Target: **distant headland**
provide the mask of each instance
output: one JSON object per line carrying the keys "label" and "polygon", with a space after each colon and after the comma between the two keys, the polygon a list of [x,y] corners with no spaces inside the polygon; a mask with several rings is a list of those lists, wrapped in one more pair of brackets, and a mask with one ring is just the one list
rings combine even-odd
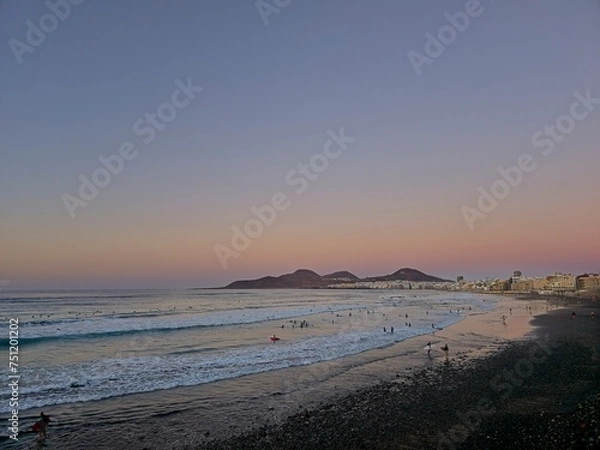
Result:
{"label": "distant headland", "polygon": [[241,280],[235,281],[221,288],[226,289],[296,289],[333,288],[351,285],[359,287],[361,283],[394,282],[437,283],[446,283],[452,281],[429,275],[418,270],[409,268],[402,268],[392,274],[365,278],[360,278],[348,271],[340,271],[324,275],[320,275],[311,270],[305,269],[299,269],[292,273],[282,275],[277,277],[269,276],[251,280]]}

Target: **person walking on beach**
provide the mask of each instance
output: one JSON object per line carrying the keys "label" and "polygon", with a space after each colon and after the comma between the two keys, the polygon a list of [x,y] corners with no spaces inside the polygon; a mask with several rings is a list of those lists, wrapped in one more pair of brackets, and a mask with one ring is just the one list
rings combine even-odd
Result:
{"label": "person walking on beach", "polygon": [[427,352],[428,357],[431,357],[431,348],[432,350],[431,342],[428,342],[426,346]]}

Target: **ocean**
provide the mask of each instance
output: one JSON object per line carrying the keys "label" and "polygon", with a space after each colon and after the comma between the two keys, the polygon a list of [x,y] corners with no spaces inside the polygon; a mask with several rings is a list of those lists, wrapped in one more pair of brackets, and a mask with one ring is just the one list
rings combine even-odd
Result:
{"label": "ocean", "polygon": [[[2,323],[2,351],[6,353],[1,371],[4,380],[11,380],[10,375],[18,375],[19,442],[10,442],[8,427],[2,427],[0,445],[10,443],[10,448],[22,448],[34,438],[27,433],[41,410],[53,416],[54,427],[73,429],[92,419],[106,423],[117,423],[158,414],[164,415],[193,405],[193,399],[180,400],[182,388],[203,385],[217,387],[225,380],[339,359],[388,346],[411,337],[431,333],[461,320],[467,313],[491,310],[495,302],[490,296],[452,292],[405,290],[196,290],[26,291],[0,291],[0,316]],[[9,325],[18,321],[18,365],[10,372],[8,354],[15,341],[9,343]],[[0,418],[10,419],[12,409],[9,404],[13,388],[7,382],[0,384]],[[240,403],[248,401],[252,388],[240,389]],[[221,405],[213,403],[212,410],[217,412]],[[274,334],[280,339],[275,342],[270,341]]]}

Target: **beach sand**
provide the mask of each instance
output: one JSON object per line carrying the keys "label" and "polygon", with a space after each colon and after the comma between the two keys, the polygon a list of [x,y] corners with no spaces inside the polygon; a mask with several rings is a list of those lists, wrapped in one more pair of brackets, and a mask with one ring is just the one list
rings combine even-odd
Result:
{"label": "beach sand", "polygon": [[[597,344],[600,328],[600,319],[591,320],[586,306],[578,305],[577,320],[570,319],[570,309],[541,300],[518,300],[504,297],[491,312],[473,313],[457,324],[431,334],[412,338],[389,346],[336,360],[184,388],[171,392],[164,413],[156,412],[141,419],[132,409],[130,421],[95,423],[78,431],[75,438],[71,430],[53,429],[46,448],[126,449],[130,450],[179,449],[365,449],[506,448],[477,442],[497,429],[505,429],[503,411],[523,411],[535,415],[542,410],[563,411],[555,405],[565,405],[563,400],[548,400],[537,390],[533,401],[520,402],[525,384],[540,380],[545,389],[555,393],[554,385],[574,383],[580,389],[567,395],[571,409],[598,390],[586,379],[597,372],[598,360],[581,370],[582,380],[558,373],[556,380],[547,380],[539,374],[548,373],[576,356],[579,365],[588,355],[584,349]],[[504,398],[506,380],[500,380],[491,388],[491,381],[505,369],[510,370],[538,342],[553,341],[563,334],[574,335],[578,340],[552,349],[546,360],[535,364],[532,374],[511,390],[509,398]],[[482,398],[490,399],[495,413],[486,415],[462,437],[459,428],[470,411],[476,411]],[[128,398],[124,397],[98,403],[104,408],[128,408]],[[430,341],[435,346],[429,358],[424,347]],[[440,349],[445,343],[449,346],[449,362]],[[520,370],[528,369],[526,363]]]}
{"label": "beach sand", "polygon": [[[238,437],[197,447],[203,449],[456,449],[462,450],[519,448],[560,449],[599,449],[600,366],[599,361],[600,321],[589,317],[592,309],[584,305],[570,305],[561,309],[543,302],[508,300],[495,312],[472,316],[432,337],[450,345],[450,361],[446,364],[439,354],[430,365],[416,362],[414,349],[429,339],[424,336],[393,346],[398,355],[376,365],[378,370],[401,367],[395,380],[366,387],[317,409],[306,409],[278,425],[269,427]],[[500,317],[507,315],[505,326]],[[577,319],[570,319],[574,310]]]}

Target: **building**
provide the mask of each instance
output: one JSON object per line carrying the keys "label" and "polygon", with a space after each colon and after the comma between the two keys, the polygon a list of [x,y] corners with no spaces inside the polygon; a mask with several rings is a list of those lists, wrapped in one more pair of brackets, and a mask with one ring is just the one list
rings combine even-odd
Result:
{"label": "building", "polygon": [[490,291],[506,291],[510,290],[510,280],[503,280],[495,279],[490,282],[488,286]]}
{"label": "building", "polygon": [[535,291],[541,291],[549,289],[547,284],[547,280],[546,277],[534,277],[532,281],[532,289]]}
{"label": "building", "polygon": [[512,278],[511,289],[512,291],[527,292],[531,292],[534,288],[534,279],[529,278],[518,277],[520,278]]}
{"label": "building", "polygon": [[577,289],[576,281],[576,277],[574,275],[570,274],[555,273],[555,274],[546,277],[546,285],[545,289],[550,290],[555,292],[574,291]]}
{"label": "building", "polygon": [[584,275],[577,277],[577,289],[580,290],[592,291],[596,290],[600,290],[600,274],[584,274]]}

